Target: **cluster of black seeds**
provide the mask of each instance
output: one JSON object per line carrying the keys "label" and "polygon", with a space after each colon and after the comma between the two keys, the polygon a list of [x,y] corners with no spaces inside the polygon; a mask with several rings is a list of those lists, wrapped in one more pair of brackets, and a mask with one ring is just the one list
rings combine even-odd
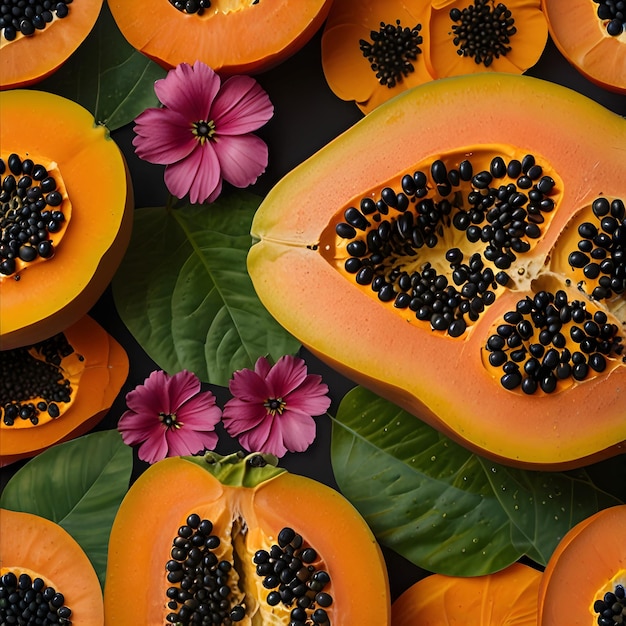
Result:
{"label": "cluster of black seeds", "polygon": [[379,30],[370,32],[371,42],[364,39],[359,40],[360,50],[365,58],[370,62],[371,68],[375,73],[380,84],[392,88],[402,81],[404,77],[415,71],[414,63],[421,52],[420,46],[424,40],[420,34],[422,24],[418,24],[412,28],[401,26],[400,20],[396,20],[396,25],[381,22]]}
{"label": "cluster of black seeds", "polygon": [[[624,348],[618,326],[609,322],[604,311],[589,312],[584,301],[578,300],[569,301],[565,291],[557,290],[554,294],[547,291],[538,291],[533,298],[527,297],[518,301],[515,310],[509,311],[503,316],[503,322],[487,340],[486,345],[490,365],[502,369],[501,384],[504,388],[511,390],[520,388],[525,394],[533,394],[540,389],[547,394],[558,390],[559,381],[570,379],[582,382],[590,373],[605,371],[607,364],[607,358],[622,355]],[[568,347],[573,345],[577,348],[573,350]]]}
{"label": "cluster of black seeds", "polygon": [[189,14],[193,14],[202,15],[206,9],[210,8],[211,4],[211,0],[169,0],[170,4],[180,11]]}
{"label": "cluster of black seeds", "polygon": [[456,23],[452,25],[453,42],[457,47],[457,55],[473,58],[476,64],[482,64],[486,67],[490,66],[494,59],[504,56],[511,50],[510,39],[516,32],[511,11],[502,3],[495,4],[492,0],[474,0],[474,3],[462,9],[454,8],[450,10],[450,18]]}
{"label": "cluster of black seeds", "polygon": [[26,36],[34,35],[38,30],[43,30],[55,17],[62,18],[68,17],[70,6],[73,0],[0,0],[0,30],[7,41],[13,41],[19,33]]}
{"label": "cluster of black seeds", "polygon": [[26,626],[46,625],[71,626],[71,609],[65,605],[64,595],[45,583],[41,577],[32,578],[24,572],[18,576],[10,571],[0,576],[0,623],[8,626],[12,624]]}
{"label": "cluster of black seeds", "polygon": [[220,546],[220,538],[213,533],[213,523],[207,519],[201,519],[199,515],[193,513],[188,516],[185,524],[179,528],[171,549],[171,559],[166,562],[167,580],[171,585],[167,590],[167,606],[170,610],[166,618],[168,624],[207,626],[228,626],[245,618],[245,608],[239,604],[232,606],[231,592],[229,577],[232,565],[229,561],[219,560],[213,551]]}
{"label": "cluster of black seeds", "polygon": [[257,575],[263,577],[263,586],[269,590],[266,600],[271,607],[281,603],[291,608],[289,626],[304,626],[317,625],[330,626],[329,616],[326,610],[332,603],[332,596],[324,590],[330,582],[330,576],[325,570],[317,569],[314,564],[318,556],[314,549],[304,544],[302,536],[289,527],[285,527],[279,533],[276,544],[272,545],[270,550],[260,550],[255,553],[253,560]]}
{"label": "cluster of black seeds", "polygon": [[605,26],[608,34],[612,36],[618,36],[622,34],[626,28],[626,2],[623,0],[594,0],[598,5],[596,11],[598,17],[601,21],[605,22]]}
{"label": "cluster of black seeds", "polygon": [[569,253],[568,262],[572,268],[581,268],[586,278],[597,282],[590,295],[597,300],[603,300],[626,292],[626,208],[621,198],[610,201],[604,197],[599,197],[592,204],[592,210],[596,222],[587,221],[579,225],[578,234],[581,238],[577,244],[578,250]]}
{"label": "cluster of black seeds", "polygon": [[30,263],[39,257],[48,258],[53,255],[54,251],[50,235],[60,230],[66,217],[60,207],[63,201],[62,194],[58,191],[56,182],[43,165],[35,163],[28,157],[22,160],[18,154],[13,153],[5,160],[0,158],[0,274],[11,275],[16,271],[16,259]]}
{"label": "cluster of black seeds", "polygon": [[[458,167],[449,169],[441,159],[433,160],[429,174],[421,170],[402,176],[400,192],[388,187],[382,188],[379,199],[364,197],[357,206],[348,207],[335,229],[337,236],[347,240],[345,270],[354,275],[356,284],[370,285],[382,302],[392,302],[395,307],[414,311],[419,320],[430,320],[432,328],[457,337],[465,331],[467,324],[476,320],[484,308],[495,301],[495,290],[509,281],[506,271],[519,255],[531,250],[531,241],[542,236],[541,226],[554,207],[555,181],[546,174],[531,154],[520,160],[494,156],[488,169],[475,172],[469,159],[461,161]],[[406,264],[414,264],[420,248],[434,248],[444,239],[445,231],[450,228],[462,233],[469,242],[481,248],[467,259],[458,247],[446,249],[445,258],[451,269],[451,281],[434,269],[430,263],[424,263],[418,270],[406,271]]]}
{"label": "cluster of black seeds", "polygon": [[594,601],[594,610],[598,615],[597,622],[598,626],[615,626],[621,624],[626,624],[626,592],[625,587],[621,584],[616,584],[614,592],[607,592],[601,600]]}
{"label": "cluster of black seeds", "polygon": [[[74,350],[62,332],[35,345],[0,352],[0,376],[3,382],[0,392],[0,416],[4,425],[11,426],[19,419],[28,420],[34,425],[38,424],[40,414],[46,412],[51,418],[58,418],[61,412],[59,405],[70,402],[72,391],[71,383],[63,376],[61,365],[63,358],[72,354]],[[40,358],[36,358],[30,351],[35,351]],[[30,400],[41,398],[36,404]]]}

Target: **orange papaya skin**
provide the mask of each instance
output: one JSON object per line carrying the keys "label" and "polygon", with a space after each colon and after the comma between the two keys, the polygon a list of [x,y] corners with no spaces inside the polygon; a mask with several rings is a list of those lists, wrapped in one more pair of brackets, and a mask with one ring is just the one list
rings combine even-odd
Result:
{"label": "orange papaya skin", "polygon": [[626,587],[626,551],[622,540],[626,522],[626,505],[617,505],[598,512],[575,525],[561,540],[547,563],[538,592],[539,604],[538,624],[542,626],[555,626],[562,622],[562,603],[567,598],[569,611],[571,615],[570,623],[574,626],[585,626],[597,623],[598,615],[594,610],[594,602],[603,598],[605,592],[614,591],[615,585],[620,584]]}
{"label": "orange papaya skin", "polygon": [[129,360],[125,350],[108,332],[89,316],[86,316],[65,331],[65,336],[79,358],[82,364],[73,387],[72,400],[67,409],[62,409],[60,417],[44,421],[33,427],[28,421],[21,424],[19,419],[12,427],[0,422],[0,467],[34,456],[51,446],[72,439],[89,431],[106,415],[127,378],[129,370]]}
{"label": "orange papaya skin", "polygon": [[[287,623],[290,610],[280,606],[273,608],[263,601],[265,591],[251,561],[256,550],[276,541],[278,532],[288,525],[304,537],[320,556],[331,579],[330,592],[334,601],[328,610],[331,623],[337,626],[349,626],[353,624],[389,624],[390,614],[389,588],[385,566],[378,544],[359,514],[338,492],[316,481],[280,470],[275,475],[254,486],[226,485],[188,457],[168,458],[153,465],[138,478],[124,499],[114,522],[110,538],[105,593],[105,623],[112,626],[126,621],[130,623],[162,624],[168,611],[164,601],[168,585],[165,568],[177,530],[193,512],[213,522],[214,532],[223,539],[218,556],[232,561],[232,547],[227,538],[238,543],[239,562],[238,571],[244,571],[247,590],[255,589],[256,601],[247,595],[247,606],[258,603],[252,623],[250,614],[239,623],[245,625]],[[132,604],[121,601],[130,585],[134,588]],[[136,580],[144,580],[147,584],[135,585]],[[149,529],[142,522],[150,519]]]}
{"label": "orange papaya skin", "polygon": [[[626,195],[626,125],[623,119],[577,93],[540,79],[496,73],[439,80],[411,90],[378,108],[279,181],[260,206],[252,224],[253,244],[248,255],[248,269],[259,298],[277,321],[331,367],[419,417],[472,450],[502,463],[538,469],[572,468],[626,451],[626,427],[620,395],[626,386],[626,365],[616,358],[609,370],[559,393],[530,396],[505,390],[484,365],[484,345],[491,330],[516,302],[556,276],[573,282],[575,275],[561,276],[553,254],[571,234],[563,234],[571,220],[599,195],[622,198]],[[559,180],[558,204],[544,235],[534,243],[514,278],[514,285],[494,302],[460,339],[440,334],[410,319],[410,314],[381,304],[372,290],[347,280],[343,264],[348,255],[333,231],[346,209],[364,196],[375,196],[388,184],[398,185],[402,175],[445,154],[471,155],[480,150],[491,152],[518,150],[539,155]],[[623,296],[614,303],[615,322],[624,329]]]}
{"label": "orange papaya skin", "polygon": [[[65,603],[72,611],[71,619],[74,626],[102,626],[104,621],[103,597],[98,577],[88,558],[80,546],[69,533],[56,523],[37,515],[0,508],[0,572],[28,573],[31,577],[40,576],[47,585],[53,587],[64,595]],[[16,538],[18,532],[20,537]]]}
{"label": "orange papaya skin", "polygon": [[28,37],[20,34],[10,43],[3,38],[0,42],[0,89],[11,89],[36,84],[59,69],[89,34],[96,22],[104,0],[90,0],[72,4],[69,15],[62,19],[56,18],[43,29]]}
{"label": "orange papaya skin", "polygon": [[415,583],[400,595],[392,606],[392,626],[438,626],[444,623],[448,626],[463,626],[470,623],[474,626],[537,626],[537,595],[541,579],[541,571],[520,563],[515,563],[502,570],[489,575],[470,577],[461,577],[432,574]]}
{"label": "orange papaya skin", "polygon": [[[88,313],[109,284],[129,243],[132,226],[133,190],[125,159],[105,127],[96,125],[92,114],[75,103],[59,96],[34,90],[16,89],[0,93],[0,126],[2,130],[2,158],[16,152],[23,160],[27,156],[47,167],[54,165],[60,174],[71,205],[71,217],[52,257],[26,266],[15,275],[0,276],[0,349],[4,350],[35,343],[62,331]],[[41,124],[46,124],[46,132],[41,132]]]}
{"label": "orange papaya skin", "polygon": [[108,0],[111,12],[119,28],[131,45],[168,70],[183,62],[192,64],[198,59],[223,75],[252,74],[267,70],[285,60],[301,48],[323,24],[331,5],[331,0],[309,0],[305,3],[282,0],[266,0],[257,3],[241,0],[214,0],[203,15],[182,13],[167,2],[153,3],[142,0],[127,2],[123,0]]}

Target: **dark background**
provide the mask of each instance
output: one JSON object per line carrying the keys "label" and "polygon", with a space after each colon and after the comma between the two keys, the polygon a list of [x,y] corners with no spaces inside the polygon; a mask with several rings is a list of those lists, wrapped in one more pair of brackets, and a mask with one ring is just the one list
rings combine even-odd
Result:
{"label": "dark background", "polygon": [[[321,30],[302,50],[276,68],[256,76],[275,106],[274,116],[257,134],[267,142],[269,149],[269,166],[252,190],[262,196],[289,171],[361,118],[362,114],[354,103],[339,100],[327,86],[321,66]],[[114,428],[125,407],[125,394],[144,381],[151,371],[159,368],[144,352],[125,327],[117,314],[109,288],[90,313],[127,349],[130,360],[130,375],[115,403],[97,430]],[[574,89],[592,98],[622,116],[626,116],[626,96],[614,94],[593,85],[572,68],[549,41],[544,53],[539,62],[528,74],[555,82]],[[163,168],[149,164],[137,158],[131,143],[133,137],[132,124],[111,134],[126,156],[131,173],[137,207],[164,206],[168,194],[163,181]],[[326,417],[317,418],[319,435],[313,445],[304,453],[286,455],[279,464],[293,472],[314,478],[336,488],[330,461],[330,420]],[[426,573],[390,550],[383,548],[388,567],[393,599]],[[310,373],[319,373],[329,386],[332,403],[329,412],[334,415],[342,397],[354,384],[331,370],[303,349],[300,354],[306,359]],[[238,450],[237,444],[228,437],[220,427],[220,442],[217,452],[226,453]],[[23,465],[24,461],[1,470],[0,486],[4,486],[13,473]],[[214,392],[221,408],[230,396],[228,389],[206,385]],[[148,466],[135,457],[133,480]],[[572,152],[578,149],[576,138],[572,137]]]}

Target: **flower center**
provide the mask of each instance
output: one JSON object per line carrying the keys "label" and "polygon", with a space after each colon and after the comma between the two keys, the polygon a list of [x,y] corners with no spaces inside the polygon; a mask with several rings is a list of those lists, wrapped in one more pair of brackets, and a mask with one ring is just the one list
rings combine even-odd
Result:
{"label": "flower center", "polygon": [[282,415],[286,407],[286,402],[281,398],[269,398],[264,402],[264,406],[267,410],[270,415],[275,416],[278,412],[278,415]]}
{"label": "flower center", "polygon": [[179,429],[182,425],[178,420],[176,414],[172,414],[161,412],[159,414],[159,418],[163,425],[168,429]]}
{"label": "flower center", "polygon": [[215,133],[215,124],[213,120],[204,121],[203,119],[192,124],[192,132],[196,139],[202,144],[208,139],[212,138]]}

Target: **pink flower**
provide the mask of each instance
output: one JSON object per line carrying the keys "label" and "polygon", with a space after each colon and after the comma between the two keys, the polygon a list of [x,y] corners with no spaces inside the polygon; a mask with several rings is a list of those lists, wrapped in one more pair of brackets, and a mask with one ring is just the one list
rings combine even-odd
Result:
{"label": "pink flower", "polygon": [[168,72],[166,77],[155,82],[155,93],[164,107],[147,109],[135,119],[135,136],[133,143],[139,157],[152,163],[165,165],[165,182],[169,192],[180,199],[188,194],[191,203],[213,202],[221,192],[223,179],[236,187],[243,188],[253,183],[264,172],[268,162],[268,146],[251,132],[257,130],[271,118],[274,110],[268,95],[253,78],[246,76],[233,76],[222,82],[218,74],[204,63],[197,61],[192,66],[184,62]]}
{"label": "pink flower", "polygon": [[185,370],[171,376],[160,370],[152,372],[144,382],[126,395],[126,402],[128,409],[119,420],[118,427],[124,442],[129,445],[139,444],[138,457],[150,464],[169,456],[179,456],[196,454],[207,449],[214,449],[218,439],[215,427],[220,420],[221,412],[211,391],[202,392],[200,380],[192,373]]}
{"label": "pink flower", "polygon": [[325,413],[330,405],[327,385],[322,383],[321,376],[307,373],[306,364],[302,359],[289,355],[280,358],[272,367],[266,358],[260,357],[256,362],[254,371],[246,368],[235,372],[228,386],[234,397],[226,402],[223,413],[223,422],[228,434],[237,438],[242,446],[249,451],[268,453],[281,458],[287,452],[303,452],[313,441],[316,434],[316,424],[312,417]]}

